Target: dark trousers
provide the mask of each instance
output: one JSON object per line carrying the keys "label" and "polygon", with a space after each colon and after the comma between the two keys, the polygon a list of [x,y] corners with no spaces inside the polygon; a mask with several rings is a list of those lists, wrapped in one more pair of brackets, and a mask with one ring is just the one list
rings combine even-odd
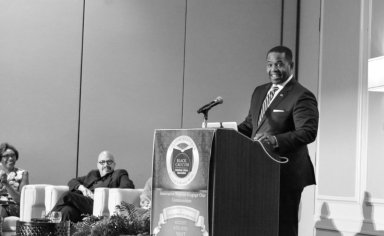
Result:
{"label": "dark trousers", "polygon": [[61,211],[62,213],[62,220],[64,221],[71,220],[69,221],[76,222],[81,221],[82,217],[82,214],[87,214],[91,215],[93,212],[93,199],[86,197],[79,192],[67,192],[62,195],[52,210],[53,211]]}
{"label": "dark trousers", "polygon": [[290,189],[280,188],[280,194],[279,217],[279,236],[298,236],[298,214],[299,206],[301,198],[302,189]]}

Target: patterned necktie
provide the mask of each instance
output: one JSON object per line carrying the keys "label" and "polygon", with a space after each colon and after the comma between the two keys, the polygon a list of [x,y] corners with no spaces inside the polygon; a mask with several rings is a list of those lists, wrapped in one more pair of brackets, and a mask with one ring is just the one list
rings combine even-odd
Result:
{"label": "patterned necktie", "polygon": [[260,125],[260,123],[264,115],[266,110],[269,106],[273,98],[275,93],[278,89],[278,87],[277,86],[273,86],[271,90],[270,90],[265,98],[264,102],[263,102],[258,122],[258,125]]}

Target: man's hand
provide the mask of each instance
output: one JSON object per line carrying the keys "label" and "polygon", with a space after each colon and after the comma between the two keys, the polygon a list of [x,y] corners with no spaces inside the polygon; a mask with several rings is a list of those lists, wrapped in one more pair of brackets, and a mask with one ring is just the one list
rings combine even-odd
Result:
{"label": "man's hand", "polygon": [[257,133],[254,138],[254,141],[259,141],[266,142],[268,144],[272,145],[273,147],[277,146],[276,139],[275,137],[270,135],[266,133]]}
{"label": "man's hand", "polygon": [[92,199],[93,199],[94,196],[93,195],[92,191],[87,188],[83,185],[80,185],[78,188],[78,190],[82,192],[83,195]]}
{"label": "man's hand", "polygon": [[147,209],[151,208],[151,201],[148,199],[144,199],[140,201],[140,204],[141,208]]}

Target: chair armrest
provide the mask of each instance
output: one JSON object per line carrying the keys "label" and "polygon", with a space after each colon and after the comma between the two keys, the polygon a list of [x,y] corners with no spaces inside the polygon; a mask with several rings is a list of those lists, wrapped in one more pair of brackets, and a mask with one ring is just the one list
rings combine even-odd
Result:
{"label": "chair armrest", "polygon": [[96,188],[94,191],[94,196],[93,215],[96,216],[109,216],[108,205],[109,189],[107,188]]}
{"label": "chair armrest", "polygon": [[23,221],[30,221],[32,217],[33,218],[40,218],[43,211],[45,211],[45,188],[50,185],[42,184],[37,184],[33,185],[26,185],[22,188],[20,200],[20,220]]}
{"label": "chair armrest", "polygon": [[59,199],[63,194],[69,190],[69,187],[65,185],[49,185],[51,186],[46,186],[45,191],[45,206],[46,214],[48,214],[53,208]]}
{"label": "chair armrest", "polygon": [[112,188],[110,189],[109,190],[109,196],[108,207],[110,214],[111,214],[115,213],[116,205],[120,205],[122,201],[135,205],[136,207],[140,207],[140,196],[143,191],[143,189],[126,189]]}
{"label": "chair armrest", "polygon": [[141,206],[140,205],[140,195],[144,189],[132,189],[110,188],[96,188],[94,192],[94,196],[93,215],[96,216],[108,216],[112,215],[115,211],[116,205],[120,205],[122,201],[133,204],[137,207]]}

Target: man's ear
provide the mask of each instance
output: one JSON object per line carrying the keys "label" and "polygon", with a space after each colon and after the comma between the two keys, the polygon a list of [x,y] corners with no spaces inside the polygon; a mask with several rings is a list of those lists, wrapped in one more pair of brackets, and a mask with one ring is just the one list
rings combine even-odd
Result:
{"label": "man's ear", "polygon": [[290,64],[292,70],[294,67],[294,62],[292,62]]}

